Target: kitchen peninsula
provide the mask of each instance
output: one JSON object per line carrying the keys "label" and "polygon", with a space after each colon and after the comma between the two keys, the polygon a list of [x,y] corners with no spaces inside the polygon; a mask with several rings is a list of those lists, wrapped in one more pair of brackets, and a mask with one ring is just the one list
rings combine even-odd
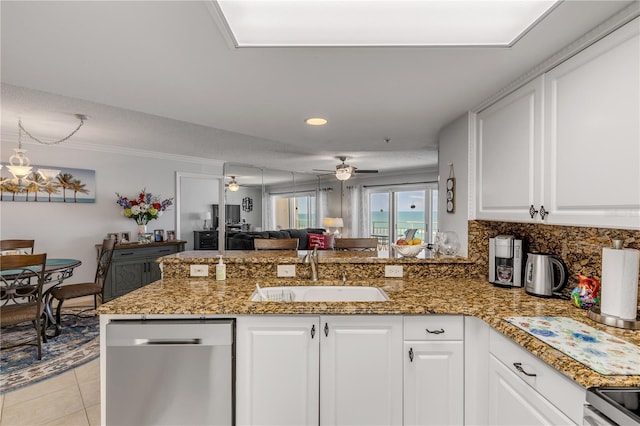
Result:
{"label": "kitchen peninsula", "polygon": [[[472,275],[474,259],[436,258],[426,259],[375,257],[371,255],[334,252],[321,254],[319,261],[319,281],[311,282],[308,278],[308,265],[302,264],[302,256],[296,252],[227,252],[224,259],[227,265],[227,281],[214,281],[215,257],[200,251],[178,253],[163,258],[163,279],[107,303],[100,308],[102,333],[110,321],[118,319],[207,318],[235,318],[238,322],[238,336],[243,332],[241,322],[245,320],[270,321],[277,319],[330,318],[354,319],[381,318],[404,321],[405,345],[410,321],[445,319],[445,323],[459,318],[460,326],[464,320],[464,379],[465,401],[470,401],[474,370],[488,369],[482,364],[489,356],[489,335],[477,334],[467,326],[480,319],[491,333],[504,335],[555,371],[561,373],[561,385],[570,387],[576,397],[566,414],[574,423],[578,423],[585,389],[592,386],[640,386],[640,375],[602,375],[504,320],[512,316],[534,316],[567,317],[636,345],[640,345],[640,333],[604,326],[588,319],[584,310],[576,308],[567,300],[538,298],[528,295],[520,288],[508,289],[493,286],[484,279]],[[262,287],[278,286],[323,285],[374,286],[383,289],[391,300],[384,302],[253,302],[249,301],[257,282]],[[296,266],[296,278],[278,278],[276,274],[277,265],[292,264]],[[190,277],[188,272],[191,264],[209,264],[209,277]],[[403,278],[384,278],[384,266],[390,264],[403,265]],[[239,359],[249,351],[238,337],[237,350]],[[246,410],[241,394],[243,385],[238,384],[238,406]],[[107,358],[105,342],[101,340],[103,364]],[[238,367],[239,382],[248,369]],[[110,379],[103,366],[103,384]],[[538,372],[540,384],[548,377]],[[486,394],[489,382],[478,392]],[[340,276],[345,270],[347,279],[344,283]],[[103,409],[109,409],[103,398]],[[469,422],[474,416],[465,414]],[[240,425],[248,419],[240,417]],[[465,402],[465,413],[470,409]]]}

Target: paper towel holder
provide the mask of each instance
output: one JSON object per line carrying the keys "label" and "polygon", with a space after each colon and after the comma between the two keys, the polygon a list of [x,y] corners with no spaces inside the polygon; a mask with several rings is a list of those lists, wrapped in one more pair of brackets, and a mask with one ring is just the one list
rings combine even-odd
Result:
{"label": "paper towel holder", "polygon": [[636,320],[628,320],[613,316],[602,314],[599,306],[593,306],[591,310],[587,311],[587,317],[595,321],[603,324],[609,326],[626,329],[633,330],[640,330],[640,317],[636,317]]}
{"label": "paper towel holder", "polygon": [[[600,306],[593,306],[587,313],[588,318],[600,323],[610,326],[626,329],[635,330],[640,330],[640,316],[636,315],[636,320],[625,319],[610,315],[604,314],[600,311]],[[615,239],[612,242],[612,248],[619,250],[623,248],[623,240]]]}

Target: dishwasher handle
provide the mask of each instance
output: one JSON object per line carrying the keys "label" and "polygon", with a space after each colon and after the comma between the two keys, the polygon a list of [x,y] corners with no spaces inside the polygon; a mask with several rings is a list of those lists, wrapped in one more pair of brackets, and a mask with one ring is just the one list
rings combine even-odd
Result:
{"label": "dishwasher handle", "polygon": [[177,346],[198,345],[202,345],[202,339],[198,338],[194,338],[192,339],[136,339],[136,345],[155,346]]}

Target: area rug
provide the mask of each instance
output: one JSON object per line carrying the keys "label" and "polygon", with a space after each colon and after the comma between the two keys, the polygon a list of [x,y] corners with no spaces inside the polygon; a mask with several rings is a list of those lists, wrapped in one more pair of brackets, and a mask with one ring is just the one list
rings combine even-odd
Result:
{"label": "area rug", "polygon": [[[49,378],[67,371],[99,357],[99,317],[95,315],[93,310],[85,311],[76,316],[80,310],[76,308],[63,311],[62,332],[59,336],[49,338],[47,343],[42,343],[42,360],[37,360],[37,347],[32,324],[27,324],[3,329],[0,339],[0,395]],[[48,334],[53,334],[53,328],[49,328]]]}

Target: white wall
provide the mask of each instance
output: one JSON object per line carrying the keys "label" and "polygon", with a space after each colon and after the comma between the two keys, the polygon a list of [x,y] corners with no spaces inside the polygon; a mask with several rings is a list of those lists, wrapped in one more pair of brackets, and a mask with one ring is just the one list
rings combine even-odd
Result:
{"label": "white wall", "polygon": [[[204,214],[209,213],[212,217],[212,204],[219,204],[219,191],[220,179],[212,176],[187,174],[179,176],[180,192],[180,231],[178,237],[187,242],[185,245],[185,250],[193,250],[194,246],[194,230],[204,230]],[[209,223],[211,227],[214,217]]]}
{"label": "white wall", "polygon": [[[473,114],[467,113],[441,129],[439,136],[439,154],[438,158],[439,178],[439,231],[455,231],[458,235],[461,244],[460,255],[468,256],[468,234],[469,186],[468,182],[469,158],[469,140],[471,133]],[[449,176],[449,166],[452,162],[456,179],[455,196],[455,213],[446,212],[446,181]]]}
{"label": "white wall", "polygon": [[[227,190],[225,192],[226,204],[234,204],[241,205],[240,218],[250,225],[250,230],[262,229],[262,187],[243,187],[241,186],[238,191],[234,192]],[[246,197],[251,198],[253,203],[253,210],[250,212],[245,212],[242,208],[242,200]]]}
{"label": "white wall", "polygon": [[[126,196],[133,196],[145,187],[147,191],[165,198],[175,197],[175,171],[181,171],[222,175],[222,162],[196,158],[161,155],[149,152],[116,150],[111,151],[95,148],[79,149],[66,147],[64,143],[56,146],[23,144],[33,164],[96,170],[96,202],[89,204],[62,203],[0,202],[0,239],[22,238],[35,239],[35,252],[46,252],[50,258],[79,258],[83,263],[66,283],[90,281],[94,279],[96,264],[96,250],[94,245],[100,243],[107,233],[128,231],[136,236],[137,230],[136,222],[121,215],[122,208],[116,204],[116,192]],[[149,223],[149,229],[175,230],[175,206],[171,206],[158,220]],[[7,162],[15,143],[1,141],[0,146],[2,162]]]}

